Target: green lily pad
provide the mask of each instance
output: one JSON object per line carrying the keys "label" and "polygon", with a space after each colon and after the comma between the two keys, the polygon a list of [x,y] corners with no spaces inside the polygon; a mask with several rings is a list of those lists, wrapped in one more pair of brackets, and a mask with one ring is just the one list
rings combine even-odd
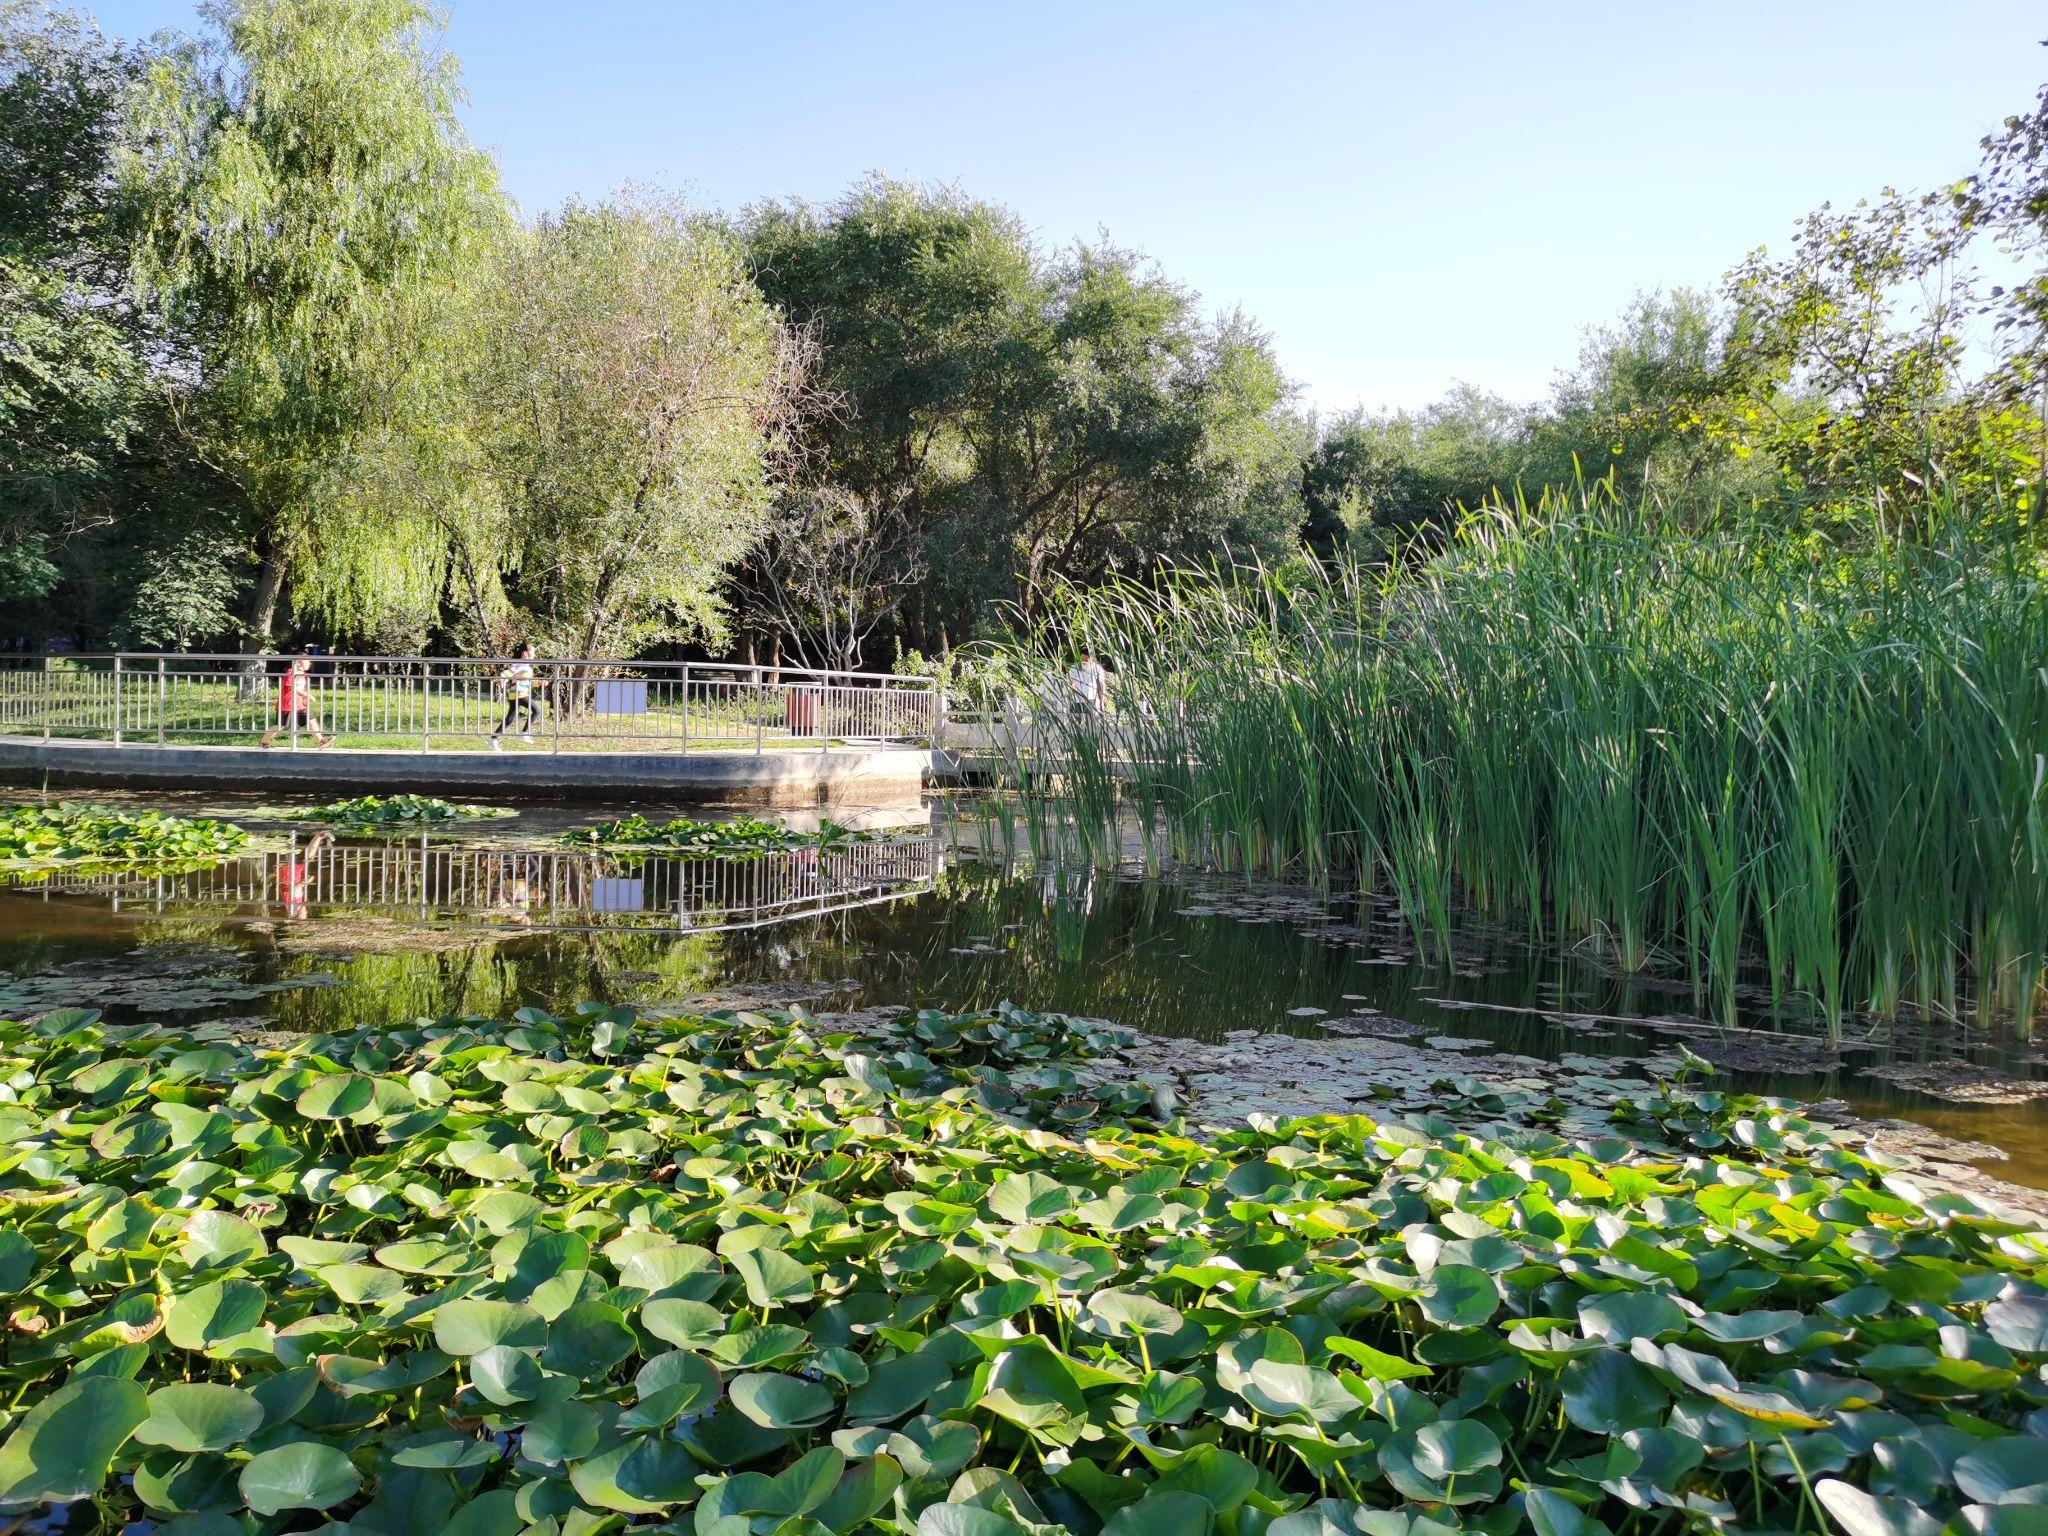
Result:
{"label": "green lily pad", "polygon": [[751,1373],[736,1377],[728,1386],[728,1394],[735,1407],[752,1422],[766,1429],[795,1430],[810,1428],[827,1421],[838,1407],[831,1392],[819,1384],[789,1376],[770,1373]]}
{"label": "green lily pad", "polygon": [[294,1509],[323,1510],[354,1496],[361,1483],[360,1474],[348,1458],[332,1446],[315,1442],[297,1442],[257,1453],[243,1468],[237,1481],[243,1498],[258,1515],[270,1516]]}
{"label": "green lily pad", "polygon": [[232,1386],[210,1383],[176,1383],[156,1389],[148,1395],[148,1417],[134,1430],[135,1438],[144,1443],[187,1453],[226,1449],[245,1443],[264,1424],[263,1406],[249,1392]]}
{"label": "green lily pad", "polygon": [[85,1498],[96,1492],[106,1477],[114,1455],[150,1414],[147,1392],[133,1381],[105,1378],[90,1378],[70,1381],[32,1406],[0,1446],[0,1509]]}

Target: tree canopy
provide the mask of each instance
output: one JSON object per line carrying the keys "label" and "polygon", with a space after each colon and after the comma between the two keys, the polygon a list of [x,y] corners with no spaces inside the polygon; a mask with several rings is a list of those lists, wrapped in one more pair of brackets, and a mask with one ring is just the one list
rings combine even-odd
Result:
{"label": "tree canopy", "polygon": [[1646,292],[1586,340],[1544,399],[1510,400],[1471,384],[1415,409],[1303,414],[1269,338],[1248,315],[1214,312],[1146,255],[1108,239],[1044,246],[1014,210],[955,188],[868,178],[834,201],[765,200],[730,218],[641,190],[522,218],[459,123],[460,74],[426,0],[208,0],[195,37],[114,42],[78,12],[0,0],[0,596],[23,639],[166,645],[266,643],[286,631],[383,649],[504,649],[527,637],[561,651],[671,647],[875,667],[1032,620],[1049,589],[1192,564],[1387,557],[1432,543],[1473,509],[1535,503],[1545,491],[1644,490],[1686,523],[1739,513],[1846,540],[1872,512],[1910,527],[1946,481],[2032,526],[2048,435],[2048,92],[1985,136],[1975,170],[1944,186],[1812,213],[1783,245],[1741,256],[1716,291]]}

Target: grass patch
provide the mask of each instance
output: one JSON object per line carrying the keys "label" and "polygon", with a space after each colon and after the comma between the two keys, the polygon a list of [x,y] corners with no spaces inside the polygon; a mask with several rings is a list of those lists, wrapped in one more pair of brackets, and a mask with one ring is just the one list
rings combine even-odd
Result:
{"label": "grass patch", "polygon": [[152,811],[125,812],[79,804],[0,807],[0,869],[29,869],[107,865],[180,864],[224,858],[240,850],[248,840],[248,834],[232,824],[201,818],[184,818]]}
{"label": "grass patch", "polygon": [[802,1014],[644,1018],[591,1005],[564,1020],[537,1013],[308,1037],[274,1049],[68,1012],[1,1029],[1,1291],[9,1297],[0,1506],[91,1500],[102,1529],[145,1515],[191,1531],[307,1529],[599,1532],[627,1520],[695,1532],[1312,1536],[1472,1529],[1578,1535],[1653,1525],[1822,1531],[1824,1508],[1854,1532],[2019,1531],[2036,1504],[2048,1315],[2043,1235],[1958,1195],[1920,1196],[1778,1105],[1668,1088],[1618,1110],[1611,1134],[1569,1140],[1538,1127],[1484,1142],[1439,1119],[1398,1126],[1353,1116],[1256,1123],[1207,1140],[1138,1120],[1150,1097],[1135,1088],[1083,1089],[1073,1067],[1118,1036],[1051,1016],[918,1014],[874,1040],[827,1034]]}
{"label": "grass patch", "polygon": [[367,795],[328,804],[306,813],[305,819],[349,829],[386,829],[405,830],[453,822],[512,817],[516,812],[502,808],[453,802],[435,797],[411,794],[398,794],[384,797]]}

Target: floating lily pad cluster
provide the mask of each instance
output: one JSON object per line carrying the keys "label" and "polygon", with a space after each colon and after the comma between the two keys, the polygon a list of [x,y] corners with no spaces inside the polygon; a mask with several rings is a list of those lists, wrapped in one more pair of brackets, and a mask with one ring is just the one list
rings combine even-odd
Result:
{"label": "floating lily pad cluster", "polygon": [[249,841],[246,832],[230,824],[202,818],[184,818],[153,811],[130,812],[79,804],[0,807],[0,869],[199,862],[228,857]]}
{"label": "floating lily pad cluster", "polygon": [[1090,1027],[1022,1015],[921,1016],[879,1040],[829,1034],[803,1014],[652,1018],[595,1009],[308,1037],[274,1050],[66,1013],[0,1029],[0,1288],[6,1307],[0,1509],[92,1500],[102,1529],[143,1516],[178,1536],[291,1531],[577,1536],[625,1527],[725,1536],[887,1532],[932,1536],[1343,1536],[1826,1529],[1823,1510],[1856,1536],[2035,1531],[2047,1473],[2048,1238],[1957,1195],[1920,1196],[1772,1103],[1652,1089],[1602,1136],[1521,1131],[1497,1140],[1352,1116],[1258,1122],[1213,1137],[1101,1118],[1060,1051],[1089,1049]]}
{"label": "floating lily pad cluster", "polygon": [[397,827],[402,829],[458,821],[510,817],[514,811],[481,805],[458,803],[430,796],[398,794],[384,797],[366,795],[325,805],[307,813],[306,819],[352,829]]}
{"label": "floating lily pad cluster", "polygon": [[250,956],[224,946],[197,944],[148,945],[119,955],[91,956],[44,968],[26,976],[0,975],[0,1017],[25,1017],[60,1007],[144,1010],[148,1015],[216,1009],[253,1002],[287,991],[340,985],[340,978],[329,971],[300,972],[262,981],[251,975]]}
{"label": "floating lily pad cluster", "polygon": [[610,849],[665,853],[687,857],[748,857],[810,849],[840,849],[858,842],[886,840],[886,834],[858,831],[827,820],[814,832],[800,832],[767,819],[744,817],[721,821],[701,821],[686,816],[659,823],[637,814],[565,833],[562,840],[575,844]]}

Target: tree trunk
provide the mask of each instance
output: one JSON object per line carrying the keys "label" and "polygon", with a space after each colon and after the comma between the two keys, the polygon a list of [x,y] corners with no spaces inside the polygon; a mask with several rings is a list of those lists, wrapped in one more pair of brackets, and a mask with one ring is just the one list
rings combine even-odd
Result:
{"label": "tree trunk", "polygon": [[245,628],[245,639],[251,650],[261,652],[274,649],[276,619],[287,569],[287,559],[282,549],[272,542],[266,548],[262,558]]}
{"label": "tree trunk", "polygon": [[[261,561],[244,634],[244,649],[259,656],[275,649],[274,632],[288,561],[282,549],[272,540],[267,543]],[[238,690],[242,702],[252,702],[263,698],[267,683],[264,665],[259,660],[244,667]]]}

